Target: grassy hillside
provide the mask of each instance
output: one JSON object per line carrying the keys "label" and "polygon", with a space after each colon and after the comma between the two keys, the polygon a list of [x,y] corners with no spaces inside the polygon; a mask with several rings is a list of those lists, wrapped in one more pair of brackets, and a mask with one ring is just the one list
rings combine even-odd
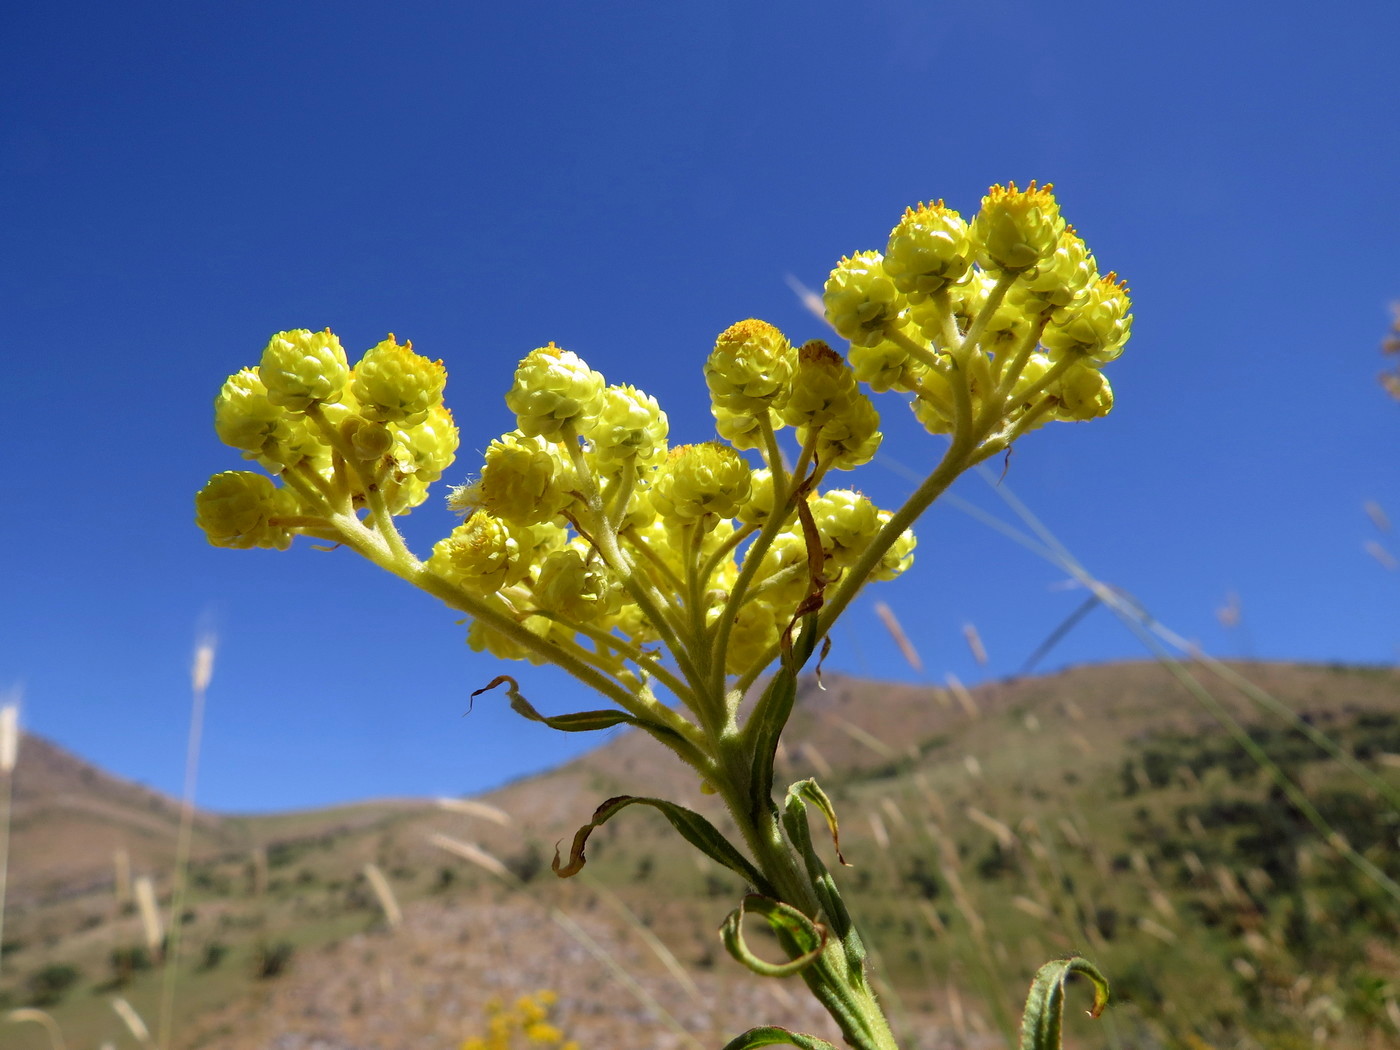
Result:
{"label": "grassy hillside", "polygon": [[[910,1030],[909,1047],[997,1044],[1036,965],[1071,949],[1090,956],[1113,978],[1120,1001],[1097,1026],[1070,1021],[1074,1046],[1223,1046],[1392,1046],[1400,1032],[1400,906],[1308,822],[1305,813],[1161,666],[1122,663],[985,686],[966,694],[834,677],[805,682],[784,758],[789,779],[816,774],[837,803],[847,867],[837,874],[878,955],[889,999]],[[692,857],[661,818],[629,811],[595,834],[583,878],[560,883],[547,870],[554,848],[606,797],[627,792],[665,795],[725,822],[691,775],[645,737],[623,734],[565,767],[507,786],[481,800],[508,818],[448,811],[428,802],[381,802],[258,818],[203,817],[184,921],[177,1045],[240,1048],[309,1046],[316,1037],[335,1047],[451,1047],[476,1028],[486,1000],[550,986],[560,992],[559,1022],[592,1048],[686,1046],[679,1029],[714,1047],[749,1023],[783,1023],[829,1033],[796,985],[753,979],[724,956],[713,931],[744,889],[731,874]],[[115,895],[111,850],[120,847],[167,891],[176,807],[29,738],[17,770],[12,883],[26,902],[7,916],[0,993],[13,1006],[44,998],[73,1045],[135,1045],[109,1004],[121,994],[154,1024],[160,985],[137,914]],[[1391,670],[1249,664],[1242,669],[1395,790],[1400,789],[1400,675]],[[1215,690],[1231,713],[1305,792],[1331,831],[1384,877],[1400,879],[1397,808],[1282,721],[1257,711],[1243,694]],[[477,844],[505,865],[511,885],[433,844],[434,833]],[[386,875],[405,914],[392,930],[363,871],[372,862]],[[35,1025],[6,1028],[5,1047],[47,1047]],[[680,979],[648,943],[651,931],[678,957]],[[637,986],[629,991],[596,956],[611,956]]]}

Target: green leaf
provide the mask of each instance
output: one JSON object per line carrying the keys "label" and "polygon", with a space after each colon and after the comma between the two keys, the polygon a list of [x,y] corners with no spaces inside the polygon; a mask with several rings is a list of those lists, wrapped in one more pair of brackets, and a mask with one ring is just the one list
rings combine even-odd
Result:
{"label": "green leaf", "polygon": [[801,1050],[838,1050],[833,1044],[817,1037],[801,1033],[794,1033],[782,1028],[773,1026],[764,1026],[751,1029],[737,1037],[726,1045],[724,1050],[745,1050],[776,1045],[789,1045],[797,1047]]}
{"label": "green leaf", "polygon": [[[767,977],[785,977],[800,973],[819,958],[826,945],[827,931],[823,925],[815,923],[796,908],[772,898],[750,893],[726,919],[720,930],[723,943],[733,957],[753,972]],[[763,916],[780,938],[790,941],[799,953],[787,962],[776,964],[761,960],[749,950],[743,938],[742,923],[746,909]]]}
{"label": "green leaf", "polygon": [[[851,866],[846,860],[840,848],[838,820],[832,802],[814,778],[808,778],[790,785],[784,807],[791,812],[801,805],[801,800],[809,801],[818,808],[826,820],[833,842],[839,863],[845,866]],[[805,807],[797,810],[805,815]]]}
{"label": "green leaf", "polygon": [[507,693],[512,709],[527,719],[542,723],[554,729],[567,732],[589,732],[627,725],[641,729],[684,756],[693,750],[683,738],[668,726],[640,718],[623,711],[612,709],[576,712],[555,716],[546,716],[537,711],[519,690],[518,682],[510,675],[499,675],[485,686],[471,693],[471,699],[502,684],[508,684]]}
{"label": "green leaf", "polygon": [[1110,993],[1108,981],[1098,969],[1082,957],[1073,956],[1052,961],[1042,966],[1035,976],[1027,1000],[1022,1022],[1020,1050],[1061,1050],[1065,993],[1064,986],[1071,973],[1079,973],[1094,984],[1094,998],[1090,1016],[1097,1018],[1108,1003]]}
{"label": "green leaf", "polygon": [[684,838],[707,856],[740,875],[753,886],[763,889],[768,885],[755,867],[702,815],[664,799],[624,795],[608,799],[597,808],[590,823],[580,828],[574,835],[567,864],[562,863],[557,848],[552,864],[553,871],[562,878],[571,877],[583,869],[585,862],[585,846],[591,833],[623,809],[634,804],[646,805],[659,810]]}
{"label": "green leaf", "polygon": [[806,800],[811,800],[824,815],[833,838],[838,858],[843,865],[847,863],[840,849],[836,815],[831,801],[813,778],[790,785],[784,804],[783,824],[789,838],[803,858],[807,873],[820,902],[825,917],[835,934],[843,943],[848,959],[858,968],[866,956],[865,948],[833,877],[814,847],[806,813]]}

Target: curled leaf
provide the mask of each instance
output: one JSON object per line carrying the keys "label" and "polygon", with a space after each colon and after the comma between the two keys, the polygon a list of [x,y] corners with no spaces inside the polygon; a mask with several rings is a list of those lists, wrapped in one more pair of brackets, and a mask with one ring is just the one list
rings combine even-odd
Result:
{"label": "curled leaf", "polygon": [[838,861],[844,866],[851,866],[844,856],[840,848],[838,821],[832,802],[814,778],[808,778],[790,785],[785,802],[785,810],[795,814],[805,816],[805,807],[801,804],[804,799],[817,807],[824,817],[832,837]]}
{"label": "curled leaf", "polygon": [[658,809],[685,839],[707,856],[740,875],[753,886],[762,887],[767,885],[760,873],[705,817],[675,803],[657,798],[624,795],[608,799],[597,808],[590,823],[579,828],[573,838],[567,863],[563,863],[557,848],[551,867],[560,878],[570,877],[580,872],[586,863],[585,848],[591,833],[623,809],[636,803]]}
{"label": "curled leaf", "polygon": [[1108,981],[1095,966],[1082,957],[1072,956],[1052,961],[1042,966],[1035,976],[1027,1000],[1022,1022],[1020,1050],[1061,1050],[1065,993],[1064,986],[1071,973],[1078,973],[1094,984],[1094,997],[1090,1017],[1097,1018],[1108,1003],[1110,993]]}
{"label": "curled leaf", "polygon": [[[744,897],[740,905],[727,917],[720,930],[722,942],[733,957],[753,972],[767,977],[785,977],[800,973],[819,958],[826,945],[827,931],[823,924],[815,923],[796,908],[775,899],[757,894],[749,894]],[[795,946],[799,954],[785,963],[773,964],[760,959],[749,950],[743,938],[742,923],[747,909],[763,916],[775,932]]]}
{"label": "curled leaf", "polygon": [[554,716],[542,715],[520,692],[518,683],[512,676],[503,674],[492,679],[486,686],[471,692],[470,699],[504,684],[508,684],[507,693],[512,710],[529,720],[542,723],[553,729],[568,732],[585,732],[603,730],[626,724],[641,729],[676,750],[687,745],[671,728],[660,723],[639,718],[626,712],[614,709],[575,712]]}

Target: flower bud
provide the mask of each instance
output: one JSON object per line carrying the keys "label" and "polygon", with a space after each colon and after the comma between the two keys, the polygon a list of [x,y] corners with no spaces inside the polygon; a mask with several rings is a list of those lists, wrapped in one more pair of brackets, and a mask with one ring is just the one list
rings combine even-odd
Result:
{"label": "flower bud", "polygon": [[532,351],[520,363],[515,374],[514,384],[506,396],[506,404],[517,416],[518,429],[525,435],[538,435],[551,440],[560,440],[566,427],[571,424],[581,432],[590,427],[602,408],[602,396],[605,384],[603,376],[591,370],[586,363],[573,352],[561,349],[552,343]]}
{"label": "flower bud", "polygon": [[1089,285],[1085,293],[1068,306],[1055,310],[1042,336],[1042,344],[1054,355],[1071,354],[1081,356],[1088,364],[1101,365],[1119,356],[1131,332],[1132,315],[1127,312],[1131,304],[1126,283],[1117,281],[1116,274],[1110,273]]}
{"label": "flower bud", "polygon": [[883,340],[888,331],[901,325],[907,305],[894,282],[883,268],[880,252],[866,251],[851,257],[843,257],[826,282],[823,299],[828,320],[840,335],[857,345],[873,345]]}
{"label": "flower bud", "polygon": [[265,349],[257,371],[272,404],[302,412],[313,403],[339,400],[349,378],[349,368],[345,352],[336,337],[328,330],[315,333],[305,330],[291,330],[274,335]]}
{"label": "flower bud", "polygon": [[441,404],[432,405],[420,421],[410,427],[394,426],[397,447],[405,453],[406,466],[422,483],[431,483],[438,480],[455,459],[460,435],[449,409]]}
{"label": "flower bud", "polygon": [[260,547],[286,550],[293,536],[287,528],[270,523],[273,518],[296,514],[295,495],[277,488],[267,476],[245,471],[234,471],[215,474],[196,496],[196,523],[204,531],[210,545],[240,549]]}
{"label": "flower bud", "polygon": [[[858,393],[843,412],[820,427],[815,452],[817,461],[831,469],[850,470],[869,462],[874,456],[883,440],[879,428],[879,414],[869,397]],[[808,435],[808,428],[799,428],[798,437],[805,445]]]}
{"label": "flower bud", "polygon": [[1023,303],[1028,311],[1040,313],[1052,308],[1068,306],[1089,287],[1098,275],[1095,260],[1088,252],[1086,245],[1070,228],[1066,227],[1054,252],[1037,266],[1027,272],[1012,288],[1007,298]]}
{"label": "flower bud", "polygon": [[909,376],[905,373],[910,357],[909,351],[899,344],[891,341],[883,341],[873,345],[852,346],[848,357],[856,378],[871,387],[874,391],[882,393],[893,389],[907,392]]}
{"label": "flower bud", "polygon": [[796,356],[786,337],[774,326],[758,319],[749,319],[735,324],[721,333],[705,365],[705,376],[716,415],[723,409],[735,413],[756,413],[781,396],[796,364]]}
{"label": "flower bud", "polygon": [[453,491],[448,505],[456,510],[483,508],[498,517],[518,525],[532,525],[551,521],[573,502],[571,491],[575,484],[572,467],[564,462],[556,447],[542,438],[524,435],[517,430],[493,441],[486,451],[480,479],[471,486]]}
{"label": "flower bud", "polygon": [[[906,529],[894,541],[870,576],[873,580],[881,582],[892,580],[907,570],[912,564],[917,543],[915,535],[911,529]],[[876,513],[881,529],[893,516],[892,512],[881,510]]]}
{"label": "flower bud", "polygon": [[446,371],[441,361],[433,361],[412,351],[412,342],[399,346],[391,333],[388,338],[367,351],[352,372],[351,389],[360,406],[361,413],[368,420],[398,423],[404,426],[411,426],[423,420],[432,406],[440,405],[446,380]]}
{"label": "flower bud", "polygon": [[668,420],[655,399],[631,386],[609,386],[603,391],[599,415],[583,432],[589,442],[594,461],[605,473],[624,464],[646,463],[664,451],[668,432]]}
{"label": "flower bud", "polygon": [[856,491],[845,489],[833,489],[809,501],[812,516],[822,540],[823,550],[827,560],[828,576],[835,575],[831,570],[848,568],[870,544],[880,527],[877,509],[869,499]]}
{"label": "flower bud", "polygon": [[957,212],[949,209],[941,201],[906,209],[903,218],[891,231],[882,266],[898,289],[914,302],[922,299],[948,285],[962,280],[971,265],[972,246],[966,223]]}
{"label": "flower bud", "polygon": [[749,500],[738,510],[737,518],[746,525],[763,525],[773,513],[775,496],[772,471],[766,467],[751,472],[751,491]]}
{"label": "flower bud", "polygon": [[1062,376],[1056,388],[1060,401],[1056,414],[1061,420],[1084,421],[1108,415],[1113,406],[1113,393],[1108,381],[1101,371],[1086,363],[1073,366]]}
{"label": "flower bud", "polygon": [[551,553],[542,564],[532,590],[539,609],[554,613],[574,622],[587,625],[596,623],[611,614],[619,603],[618,590],[612,583],[600,562],[589,563],[578,549],[570,547]]}
{"label": "flower bud", "polygon": [[516,527],[484,511],[477,511],[464,523],[456,527],[450,535],[437,543],[427,564],[428,569],[448,581],[479,594],[489,594],[523,579],[529,571],[530,563],[526,550],[522,548],[522,535]]}
{"label": "flower bud", "polygon": [[847,411],[860,394],[854,374],[839,354],[822,340],[810,340],[798,350],[798,366],[788,393],[780,409],[781,418],[790,425],[806,427],[820,426]]}
{"label": "flower bud", "polygon": [[749,498],[751,491],[751,468],[732,447],[716,442],[679,446],[672,449],[666,461],[658,470],[650,489],[650,497],[659,514],[675,523],[690,523],[710,515],[732,518]]}
{"label": "flower bud", "polygon": [[1065,226],[1050,183],[1038,189],[1033,179],[1025,191],[1018,190],[1014,182],[1007,186],[995,185],[990,188],[971,226],[971,235],[977,247],[979,264],[988,270],[1021,272],[1036,265],[1054,252]]}
{"label": "flower bud", "polygon": [[263,451],[287,413],[268,400],[266,388],[259,377],[257,368],[246,368],[227,379],[214,403],[216,432],[221,441],[235,448],[256,453]]}

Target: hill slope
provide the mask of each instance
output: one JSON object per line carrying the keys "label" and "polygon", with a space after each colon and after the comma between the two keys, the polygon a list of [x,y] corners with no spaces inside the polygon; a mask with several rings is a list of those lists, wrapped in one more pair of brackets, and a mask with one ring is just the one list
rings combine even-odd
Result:
{"label": "hill slope", "polygon": [[[1163,667],[1120,663],[983,686],[959,697],[937,688],[868,682],[834,675],[804,681],[783,762],[788,779],[816,774],[838,803],[845,851],[857,866],[837,874],[902,1000],[916,1048],[992,1034],[1038,962],[1069,949],[1090,951],[1133,999],[1079,1046],[1113,1038],[1151,1047],[1189,1035],[1223,1041],[1274,1026],[1266,1042],[1277,1046],[1329,1016],[1338,1045],[1361,1045],[1385,1031],[1400,976],[1395,905],[1347,867]],[[182,986],[181,1045],[260,1050],[330,1039],[329,1046],[450,1046],[468,1032],[489,995],[552,985],[561,991],[560,1014],[595,1046],[655,1050],[675,1039],[652,1007],[625,996],[597,1012],[597,965],[550,913],[564,908],[691,1031],[734,1034],[736,1019],[820,1025],[767,981],[759,999],[715,944],[713,929],[743,890],[732,876],[690,856],[663,819],[631,810],[596,834],[583,880],[561,883],[548,876],[548,857],[604,798],[624,792],[666,796],[727,823],[687,770],[644,735],[618,734],[586,756],[483,797],[510,817],[505,824],[419,802],[364,803],[323,811],[252,818],[204,817],[185,934],[193,969]],[[139,923],[113,910],[109,867],[82,865],[97,840],[143,853],[149,871],[168,870],[177,806],[27,738],[16,783],[15,884],[27,885],[32,905],[8,920],[3,986],[16,1003],[29,994],[24,981],[47,964],[74,965],[83,984],[122,993],[148,1015],[158,1001],[152,973],[112,971],[112,949],[140,943]],[[1392,670],[1254,664],[1239,668],[1395,784],[1400,751],[1400,674]],[[1373,863],[1399,868],[1394,810],[1341,777],[1336,765],[1236,692],[1215,692]],[[121,1037],[105,999],[75,991],[55,1006],[72,1043]],[[430,843],[434,832],[482,845],[527,885],[517,892]],[[370,861],[386,872],[406,914],[404,926],[387,932],[361,869]],[[636,931],[651,926],[702,986],[699,1003],[668,975]],[[295,960],[275,981],[250,979],[278,944]]]}

